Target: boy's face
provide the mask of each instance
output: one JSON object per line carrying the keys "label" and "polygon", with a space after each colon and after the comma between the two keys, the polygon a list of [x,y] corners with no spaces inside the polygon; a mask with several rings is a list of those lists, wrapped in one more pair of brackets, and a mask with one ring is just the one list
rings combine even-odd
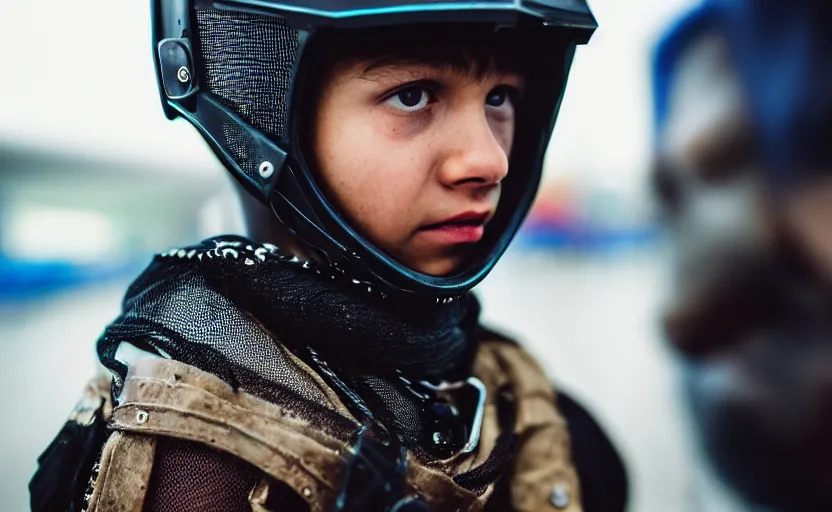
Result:
{"label": "boy's face", "polygon": [[416,271],[432,275],[443,275],[455,271],[483,234],[499,203],[501,182],[507,173],[515,126],[514,98],[524,84],[519,74],[495,71],[477,75],[469,70],[410,61],[353,60],[336,65],[322,91],[314,123],[312,148],[322,183],[344,217],[382,250]]}

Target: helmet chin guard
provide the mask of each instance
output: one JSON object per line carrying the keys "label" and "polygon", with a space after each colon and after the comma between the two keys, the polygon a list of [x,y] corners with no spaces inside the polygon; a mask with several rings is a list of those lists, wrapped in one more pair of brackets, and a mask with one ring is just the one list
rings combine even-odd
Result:
{"label": "helmet chin guard", "polygon": [[[418,2],[414,0],[217,0],[151,0],[153,47],[160,97],[167,118],[183,117],[196,127],[225,166],[247,191],[271,207],[277,216],[296,236],[349,275],[373,284],[389,295],[452,297],[468,291],[485,277],[506,250],[532,205],[540,180],[544,156],[561,101],[576,44],[586,44],[597,25],[584,0],[499,0]],[[483,239],[462,269],[448,276],[433,276],[414,271],[389,256],[347,223],[324,193],[303,156],[299,136],[299,98],[308,74],[308,56],[318,34],[399,26],[438,25],[449,23],[490,26],[495,30],[516,29],[522,40],[522,59],[536,59],[527,78],[526,100],[518,107],[515,141],[498,209]]]}

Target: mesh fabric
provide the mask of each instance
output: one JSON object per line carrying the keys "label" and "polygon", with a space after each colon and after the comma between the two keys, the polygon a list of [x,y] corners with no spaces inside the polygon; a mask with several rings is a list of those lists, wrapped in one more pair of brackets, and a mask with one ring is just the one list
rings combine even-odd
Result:
{"label": "mesh fabric", "polygon": [[199,443],[161,437],[158,441],[153,471],[148,492],[148,506],[145,510],[172,512],[190,512],[196,510],[235,512],[250,512],[252,508],[247,497],[257,483],[261,474],[257,468],[227,453],[216,450]]}
{"label": "mesh fabric", "polygon": [[364,394],[371,408],[380,412],[382,421],[393,426],[393,430],[397,433],[404,442],[406,447],[422,458],[427,458],[426,453],[422,448],[426,426],[422,420],[420,408],[412,396],[406,394],[390,380],[372,375],[366,375],[361,378],[362,388],[366,390]]}
{"label": "mesh fabric", "polygon": [[286,134],[288,119],[288,96],[292,74],[298,51],[298,34],[280,18],[234,11],[224,11],[207,8],[196,10],[196,16],[203,69],[202,83],[203,87],[255,128],[272,137],[281,137]]}
{"label": "mesh fabric", "polygon": [[[350,440],[356,431],[356,424],[336,412],[307,370],[288,353],[290,349],[303,358],[305,347],[314,347],[340,374],[340,378],[358,385],[378,409],[377,417],[397,420],[408,447],[421,443],[416,407],[390,383],[396,379],[395,369],[424,376],[429,371],[448,371],[458,367],[467,347],[466,332],[459,326],[476,323],[477,310],[464,303],[434,305],[426,311],[409,311],[410,321],[348,294],[310,270],[308,276],[298,272],[274,250],[239,237],[223,237],[161,255],[128,289],[121,316],[106,329],[98,348],[103,363],[115,371],[117,389],[126,373],[126,367],[114,357],[122,341],[210,372],[235,386],[303,415],[338,439]],[[379,374],[374,386],[363,385],[362,375]]]}
{"label": "mesh fabric", "polygon": [[350,438],[353,423],[334,411],[327,398],[307,372],[298,366],[281,345],[254,317],[236,307],[226,295],[207,285],[205,276],[197,265],[156,266],[141,276],[129,289],[122,316],[107,328],[99,346],[102,361],[116,370],[116,387],[120,386],[126,370],[114,357],[120,342],[128,342],[140,348],[193,365],[218,376],[236,388],[240,388],[304,415],[335,437],[346,440]]}
{"label": "mesh fabric", "polygon": [[241,126],[235,122],[229,122],[227,121],[222,123],[222,135],[225,141],[224,145],[229,151],[234,160],[248,177],[256,179],[260,164],[265,161],[270,160],[269,155],[265,153],[262,147],[253,139],[251,135],[241,128]]}
{"label": "mesh fabric", "polygon": [[[199,7],[196,11],[198,54],[202,61],[200,83],[203,91],[208,93],[248,124],[274,142],[286,137],[288,129],[289,97],[292,75],[298,54],[298,34],[278,17]],[[249,178],[257,181],[260,163],[273,160],[263,153],[262,146],[235,121],[226,121],[214,129],[214,136],[221,137],[220,144],[228,150],[232,159]]]}

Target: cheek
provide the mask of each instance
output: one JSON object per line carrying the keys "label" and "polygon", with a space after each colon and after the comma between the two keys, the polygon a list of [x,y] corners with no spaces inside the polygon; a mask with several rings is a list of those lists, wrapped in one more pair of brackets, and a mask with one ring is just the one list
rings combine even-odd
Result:
{"label": "cheek", "polygon": [[356,111],[351,115],[318,119],[315,148],[318,158],[320,178],[329,195],[346,219],[379,246],[389,250],[390,246],[403,242],[420,219],[414,210],[424,179],[420,180],[413,168],[419,167],[417,152],[405,142],[397,131],[373,119],[373,114]]}
{"label": "cheek", "polygon": [[494,137],[507,156],[510,156],[513,144],[515,125],[513,116],[510,117],[507,116],[499,118],[488,118],[488,123]]}

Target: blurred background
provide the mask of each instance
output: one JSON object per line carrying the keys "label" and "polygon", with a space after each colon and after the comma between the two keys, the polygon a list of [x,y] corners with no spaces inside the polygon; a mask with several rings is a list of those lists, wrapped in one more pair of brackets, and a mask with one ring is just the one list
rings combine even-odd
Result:
{"label": "blurred background", "polygon": [[[59,0],[3,0],[0,4],[0,305],[0,372],[5,420],[0,423],[0,510],[28,510],[27,484],[39,455],[60,428],[95,366],[94,343],[105,325],[117,315],[124,288],[155,252],[241,228],[227,176],[196,132],[183,121],[167,122],[159,108],[150,50],[147,1]],[[658,236],[646,180],[650,162],[651,112],[648,70],[651,49],[660,30],[692,0],[593,0],[591,4],[601,26],[590,45],[579,49],[548,158],[545,182],[537,205],[513,249],[480,288],[486,320],[519,337],[545,363],[559,386],[586,404],[606,428],[625,458],[631,477],[631,510],[638,512],[741,510],[704,468],[691,437],[678,390],[678,364],[659,337],[656,314],[664,287],[662,241]]]}

